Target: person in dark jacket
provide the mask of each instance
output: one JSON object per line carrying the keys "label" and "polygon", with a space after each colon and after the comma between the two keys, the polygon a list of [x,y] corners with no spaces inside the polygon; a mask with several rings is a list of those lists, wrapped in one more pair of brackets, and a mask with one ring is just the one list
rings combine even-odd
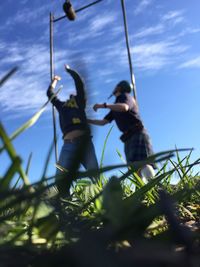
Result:
{"label": "person in dark jacket", "polygon": [[85,111],[86,103],[84,84],[80,76],[76,71],[71,69],[68,65],[65,65],[65,69],[71,76],[74,80],[76,89],[76,95],[70,95],[70,98],[65,101],[62,101],[53,93],[58,81],[61,79],[59,76],[55,76],[47,91],[47,95],[51,102],[56,108],[59,114],[60,127],[63,134],[63,139],[64,143],[62,147],[57,165],[57,170],[56,175],[58,190],[64,193],[65,191],[69,193],[70,186],[73,180],[71,176],[66,174],[66,179],[60,179],[63,168],[65,171],[76,170],[79,166],[79,164],[82,164],[86,170],[98,169],[98,164],[93,143],[91,139],[90,129],[88,125]]}
{"label": "person in dark jacket", "polygon": [[[126,158],[127,163],[132,163],[137,161],[144,160],[153,153],[152,147],[149,136],[147,132],[139,115],[137,104],[135,100],[131,95],[131,87],[128,81],[123,80],[117,84],[111,96],[114,95],[116,99],[114,104],[109,104],[105,103],[101,104],[95,104],[93,108],[96,111],[101,108],[110,110],[108,114],[101,120],[88,119],[88,122],[95,125],[104,125],[109,123],[114,120],[122,134],[120,138],[124,145],[124,150]],[[146,182],[155,175],[154,169],[157,167],[153,164],[146,164],[138,173],[145,183]]]}

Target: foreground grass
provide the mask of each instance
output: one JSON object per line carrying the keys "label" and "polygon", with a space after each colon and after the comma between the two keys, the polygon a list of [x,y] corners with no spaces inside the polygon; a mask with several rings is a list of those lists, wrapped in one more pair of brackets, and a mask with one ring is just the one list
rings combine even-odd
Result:
{"label": "foreground grass", "polygon": [[[46,162],[42,179],[33,185],[28,180],[27,172],[22,169],[21,161],[14,149],[11,142],[1,124],[1,136],[4,143],[4,149],[10,157],[12,164],[0,182],[0,232],[1,236],[0,245],[0,259],[4,266],[49,266],[112,266],[198,266],[199,258],[199,223],[200,207],[199,203],[200,189],[200,176],[192,176],[193,167],[200,161],[189,164],[189,155],[182,161],[177,153],[177,161],[171,161],[172,151],[160,153],[147,161],[158,161],[168,158],[172,167],[168,172],[164,165],[153,180],[146,184],[136,174],[137,169],[145,163],[143,162],[131,166],[119,177],[105,178],[106,172],[116,166],[101,168],[99,179],[95,184],[86,178],[92,174],[87,172],[76,173],[77,179],[71,189],[71,196],[61,197],[56,189],[54,177],[46,177],[45,172],[48,162]],[[20,189],[17,184],[11,187],[13,176],[19,172],[19,177],[25,184]],[[175,173],[180,177],[176,185],[171,185],[171,179]],[[59,179],[66,179],[64,175]]]}
{"label": "foreground grass", "polygon": [[[82,172],[75,171],[72,176],[77,178],[71,189],[71,196],[65,197],[61,196],[57,190],[54,177],[45,177],[51,150],[44,165],[43,175],[38,183],[31,184],[28,177],[28,171],[31,160],[30,155],[26,170],[23,170],[20,159],[12,144],[12,140],[36,123],[44,109],[44,107],[12,135],[8,136],[2,124],[0,124],[0,138],[2,142],[0,153],[7,153],[11,163],[7,171],[0,178],[0,266],[9,267],[19,266],[23,267],[86,266],[141,266],[168,267],[199,266],[200,258],[200,201],[200,177],[194,173],[194,167],[200,163],[199,159],[191,164],[190,160],[191,152],[184,158],[180,159],[180,151],[174,150],[159,153],[142,162],[128,166],[126,172],[120,171],[126,165],[103,167],[103,155],[101,161],[100,171]],[[136,171],[145,163],[162,162],[162,166],[155,178],[147,184],[143,183]],[[106,172],[115,168],[122,174],[118,177],[106,177]],[[92,183],[87,177],[91,177],[96,174],[99,178],[96,183]],[[171,181],[175,174],[178,179],[175,186]],[[18,181],[14,184],[14,178],[18,173]],[[65,183],[65,173],[61,180]],[[19,180],[24,186],[19,186]],[[102,154],[104,154],[106,142]]]}

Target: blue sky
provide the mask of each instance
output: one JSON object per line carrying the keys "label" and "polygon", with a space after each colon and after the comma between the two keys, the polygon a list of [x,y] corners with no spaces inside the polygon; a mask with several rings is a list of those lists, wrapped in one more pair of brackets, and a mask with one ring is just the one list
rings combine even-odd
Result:
{"label": "blue sky", "polygon": [[[135,75],[138,101],[141,116],[151,138],[155,152],[172,149],[176,146],[180,148],[194,148],[192,160],[199,158],[199,134],[200,130],[199,117],[200,82],[200,25],[199,14],[200,4],[199,0],[185,1],[175,0],[171,1],[149,0],[126,0],[127,17],[133,67]],[[19,70],[0,90],[0,119],[9,134],[18,128],[38,110],[46,100],[46,90],[50,81],[49,66],[49,13],[52,12],[56,18],[63,15],[62,6],[64,0],[17,0],[2,0],[0,10],[0,78],[14,66],[19,66]],[[123,79],[130,79],[120,0],[105,0],[100,3],[77,14],[77,19],[72,22],[65,19],[54,24],[55,73],[63,77],[61,81],[63,88],[60,96],[63,100],[74,91],[73,81],[64,71],[63,64],[68,64],[77,69],[85,79],[88,99],[87,112],[89,118],[102,118],[107,112],[100,109],[96,114],[92,109],[93,104],[105,102],[116,84]],[[51,106],[50,104],[36,125],[29,129],[14,141],[14,146],[26,165],[28,155],[33,152],[30,176],[32,182],[39,179],[42,173],[45,160],[53,138]],[[122,163],[116,152],[117,148],[123,155],[123,146],[119,139],[120,133],[114,124],[105,152],[104,165]],[[105,137],[112,124],[107,126],[93,128],[94,140],[98,159],[100,159]],[[0,161],[0,176],[5,171],[9,164],[9,160],[6,154],[2,154]],[[93,1],[74,0],[72,2],[75,10]],[[49,170],[49,175],[53,174],[55,170],[53,153]],[[60,150],[62,144],[60,128],[56,126],[59,136],[58,146]]]}

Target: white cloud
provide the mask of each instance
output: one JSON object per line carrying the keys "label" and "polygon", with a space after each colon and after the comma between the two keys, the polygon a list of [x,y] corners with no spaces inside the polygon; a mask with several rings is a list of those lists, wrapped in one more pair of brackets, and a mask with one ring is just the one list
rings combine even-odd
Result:
{"label": "white cloud", "polygon": [[[46,91],[49,81],[49,49],[48,44],[44,45],[41,41],[31,43],[27,41],[23,43],[16,42],[8,45],[4,42],[0,42],[0,47],[4,52],[1,62],[4,66],[4,70],[7,71],[5,67],[15,64],[20,67],[19,71],[6,83],[6,87],[1,90],[0,99],[0,104],[4,111],[7,110],[24,111],[32,113],[38,109],[46,100]],[[94,74],[95,80],[103,79],[104,84],[113,82],[112,76],[116,78],[116,74],[121,72],[119,66],[122,68],[128,67],[127,53],[123,37],[105,46],[100,44],[95,47],[91,48],[90,45],[80,46],[80,40],[86,40],[89,38],[96,43],[99,41],[94,37],[101,36],[106,33],[112,36],[117,34],[124,29],[116,23],[117,18],[116,14],[108,15],[95,16],[91,19],[86,21],[87,25],[81,28],[79,34],[75,31],[71,33],[67,32],[67,41],[71,43],[77,41],[77,49],[72,48],[67,51],[66,46],[62,49],[56,49],[55,54],[56,70],[58,74],[65,63],[74,63],[74,61],[80,62],[82,59],[91,70],[90,75]],[[176,37],[170,40],[163,37],[161,41],[155,42],[145,42],[140,40],[140,44],[136,44],[131,48],[133,67],[144,70],[159,70],[163,68],[171,66],[175,63],[180,62],[180,56],[189,48],[183,44],[181,46]],[[160,24],[141,29],[131,36],[131,38],[140,38],[163,33],[168,25],[169,22],[177,20],[181,21],[183,11],[172,11],[164,15]],[[198,66],[200,59],[196,59],[183,63],[180,67],[184,68],[192,66]],[[137,11],[140,12],[145,8],[153,1],[141,1]],[[195,29],[187,28],[185,32],[198,33],[200,29]],[[23,18],[18,15],[14,20],[19,22]],[[66,30],[66,27],[61,27],[59,33]],[[96,68],[97,63],[99,67],[103,63],[103,68]],[[96,92],[91,92],[95,98]],[[81,50],[81,54],[77,53]],[[116,66],[113,62],[117,62]],[[67,93],[72,89],[68,89]],[[10,103],[12,98],[12,106]],[[66,58],[68,62],[65,62]]]}
{"label": "white cloud", "polygon": [[34,109],[35,110],[36,110],[47,100],[44,93],[43,92],[40,82],[36,80],[33,79],[36,77],[30,78],[26,78],[26,80],[23,76],[16,73],[15,77],[11,78],[6,84],[6,86],[1,89],[0,102],[2,107],[4,111],[9,111],[11,110],[17,112],[15,113],[20,112],[23,110],[29,113],[32,113]]}
{"label": "white cloud", "polygon": [[[4,48],[4,57],[2,60],[3,64],[1,69],[2,71],[1,76],[14,65],[19,67],[18,71],[11,79],[6,82],[6,86],[1,88],[0,101],[1,110],[6,112],[10,111],[14,111],[16,116],[16,114],[24,111],[28,114],[32,114],[36,111],[47,101],[46,92],[50,78],[49,51],[49,47],[43,44],[19,43],[15,42],[6,47],[5,42],[0,42],[0,46]],[[63,66],[67,63],[71,66],[77,69],[82,68],[81,64],[86,64],[94,62],[95,58],[95,54],[83,55],[74,50],[60,49],[55,50],[56,73],[63,74],[64,72]],[[73,79],[67,75],[63,75],[63,80],[60,84],[67,82],[67,91],[63,89],[60,95],[61,99],[66,98],[66,94],[74,93],[74,88]],[[87,78],[87,73],[83,74],[84,78]],[[65,61],[67,57],[68,62]]]}
{"label": "white cloud", "polygon": [[199,56],[195,58],[187,61],[183,63],[180,65],[179,64],[179,68],[200,68],[200,56]]}
{"label": "white cloud", "polygon": [[120,34],[124,34],[124,27],[120,25],[116,26],[117,25],[111,25],[113,26],[108,29],[110,30],[109,34],[113,36],[113,37],[119,35]]}
{"label": "white cloud", "polygon": [[[179,23],[183,22],[185,20],[183,16],[184,11],[182,10],[177,10],[175,11],[171,11],[167,13],[161,17],[161,21],[159,24],[152,26],[148,27],[144,27],[137,31],[133,36],[133,37],[138,38],[143,38],[149,36],[156,35],[164,33],[167,28],[168,31]],[[186,33],[186,31],[183,32]],[[180,37],[180,34],[179,35]]]}
{"label": "white cloud", "polygon": [[[176,40],[162,40],[164,41],[152,42],[145,42],[135,45],[131,47],[132,59],[133,67],[145,70],[158,70],[166,67],[175,62],[178,62],[180,57],[183,53],[189,49],[189,47],[185,45],[181,44]],[[106,61],[107,68],[104,70],[102,70],[102,74],[106,77],[111,75],[111,73],[116,75],[120,70],[113,65],[110,69],[109,66],[115,62],[117,57],[118,67],[119,65],[123,68],[128,65],[128,60],[126,47],[125,47],[123,42],[119,42],[107,47],[106,51],[104,53],[104,57]],[[108,67],[110,71],[106,71]]]}
{"label": "white cloud", "polygon": [[[9,65],[13,65],[13,62],[20,67],[19,71],[6,83],[6,87],[1,88],[0,100],[0,104],[3,111],[11,111],[20,112],[24,111],[31,114],[40,108],[40,107],[47,99],[46,94],[46,90],[49,83],[49,52],[47,47],[42,44],[24,44],[14,43],[8,46],[3,60]],[[131,48],[133,67],[144,70],[158,70],[168,66],[176,61],[180,55],[188,49],[188,47],[180,44],[176,41],[166,41],[142,43]],[[111,76],[116,74],[121,71],[117,66],[121,66],[123,68],[128,65],[127,52],[123,40],[106,47],[106,51],[100,47],[89,51],[87,57],[83,51],[83,62],[90,65],[91,71],[98,60],[98,64],[104,64],[104,68],[95,71],[95,77],[99,78],[104,80],[104,84],[113,82]],[[66,58],[73,63],[77,60],[80,64],[80,59],[82,56],[76,51],[57,49],[55,55],[56,62],[60,62],[56,69],[57,73],[63,73],[63,65]],[[198,60],[185,63],[182,67],[198,65],[199,59]],[[5,44],[1,41],[0,45],[5,48]],[[70,88],[66,88],[68,93],[72,91]],[[116,67],[113,63],[117,61],[118,63]],[[94,97],[96,93],[91,92]],[[72,59],[69,58],[69,53],[72,57]]]}
{"label": "white cloud", "polygon": [[111,69],[102,69],[97,72],[97,76],[99,76],[104,79],[106,76],[111,76],[109,75],[113,74],[113,70]]}
{"label": "white cloud", "polygon": [[91,22],[90,26],[90,30],[93,32],[95,32],[105,29],[106,26],[107,28],[110,24],[111,23],[116,19],[115,16],[111,15],[103,15],[105,16],[100,15],[98,16],[96,16]]}
{"label": "white cloud", "polygon": [[75,43],[78,44],[82,41],[86,40],[90,38],[91,38],[92,34],[94,36],[92,32],[88,31],[82,31],[81,33],[77,34],[73,32],[69,33],[69,43],[72,44],[72,43],[75,44]]}
{"label": "white cloud", "polygon": [[6,48],[7,47],[6,43],[0,40],[0,49],[2,50]]}
{"label": "white cloud", "polygon": [[20,51],[19,46],[20,48],[20,43],[16,42],[15,44],[9,44],[9,45],[5,42],[1,42],[2,51],[1,62],[2,66],[4,64],[13,64],[17,63],[22,62],[24,57],[22,51]]}
{"label": "white cloud", "polygon": [[[13,62],[17,66],[19,66],[19,70],[11,79],[6,82],[6,86],[2,87],[0,97],[0,102],[3,111],[7,111],[11,110],[17,112],[24,110],[30,114],[34,111],[38,109],[47,99],[46,94],[46,90],[48,86],[50,74],[49,73],[49,53],[48,49],[45,45],[39,44],[33,45],[29,44],[19,45],[18,43],[14,43],[9,45],[3,60],[8,66],[13,66]],[[60,50],[57,54],[57,58],[58,62],[63,64],[59,64],[59,68],[63,67],[64,61],[65,56],[68,51],[64,51]],[[6,70],[6,65],[4,65],[4,70]]]}
{"label": "white cloud", "polygon": [[143,12],[152,2],[152,0],[140,0],[140,2],[136,8],[135,7],[134,14],[137,15]]}
{"label": "white cloud", "polygon": [[184,11],[182,10],[173,10],[175,11],[171,11],[166,14],[162,17],[162,20],[165,22],[169,22],[173,24],[174,25],[178,24],[179,23],[184,21],[184,19],[183,15]]}
{"label": "white cloud", "polygon": [[17,12],[15,16],[8,18],[5,24],[6,27],[11,26],[16,26],[16,24],[28,24],[33,26],[37,24],[37,25],[40,24],[40,26],[43,21],[44,23],[43,17],[46,13],[48,7],[43,5],[41,7],[37,9],[37,13],[34,8],[34,10],[33,10],[30,8],[24,8]]}
{"label": "white cloud", "polygon": [[177,10],[175,11],[171,11],[167,13],[167,14],[162,17],[163,20],[165,21],[169,20],[182,16],[183,12],[182,10]]}
{"label": "white cloud", "polygon": [[[103,14],[95,16],[94,16],[85,27],[82,28],[81,31],[80,30],[78,35],[77,32],[69,32],[69,42],[71,43],[75,43],[79,44],[81,40],[82,41],[104,35],[106,31],[107,35],[108,34],[108,30],[114,35],[120,31],[124,30],[121,28],[123,27],[117,27],[113,26],[113,22],[116,20],[116,16],[114,14],[112,15],[108,15]],[[108,27],[111,25],[112,25],[112,27]]]}
{"label": "white cloud", "polygon": [[179,45],[175,42],[169,42],[171,41],[166,42],[162,41],[164,42],[151,43],[147,43],[139,45],[136,46],[131,49],[133,54],[133,65],[141,69],[152,70],[158,70],[163,68],[173,63],[176,61],[178,56],[188,49],[188,47],[183,45]]}
{"label": "white cloud", "polygon": [[146,28],[143,28],[141,29],[133,35],[133,37],[138,38],[142,38],[147,36],[152,35],[163,33],[164,29],[164,25],[160,24],[158,25]]}
{"label": "white cloud", "polygon": [[180,32],[179,36],[181,37],[184,36],[188,34],[195,34],[200,32],[200,28],[194,28],[188,27],[184,29]]}

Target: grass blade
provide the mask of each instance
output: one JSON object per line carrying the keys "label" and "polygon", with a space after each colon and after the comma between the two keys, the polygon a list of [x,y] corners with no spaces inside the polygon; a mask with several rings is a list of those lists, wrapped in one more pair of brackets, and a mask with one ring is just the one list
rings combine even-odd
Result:
{"label": "grass blade", "polygon": [[[12,162],[16,160],[17,155],[13,146],[10,139],[9,138],[4,129],[2,124],[0,122],[0,135],[3,141],[5,147]],[[25,185],[29,185],[30,183],[27,176],[21,166],[20,164],[17,170],[16,168],[16,170],[20,175]]]}
{"label": "grass blade", "polygon": [[101,157],[100,162],[100,170],[103,166],[103,162],[105,151],[105,150],[107,143],[108,139],[113,128],[113,126],[112,126],[109,131],[107,135],[106,136],[104,143]]}
{"label": "grass blade", "polygon": [[[52,100],[54,96],[46,102],[40,109],[40,110],[33,115],[29,120],[20,127],[11,135],[9,139],[12,141],[23,132],[35,124],[38,120],[42,114],[45,110],[48,103]],[[4,146],[0,148],[0,154],[5,148]],[[58,94],[62,87],[60,87],[56,93],[57,94]]]}
{"label": "grass blade", "polygon": [[18,67],[15,67],[12,69],[4,76],[3,77],[0,81],[0,87],[3,86],[4,83],[18,70]]}

